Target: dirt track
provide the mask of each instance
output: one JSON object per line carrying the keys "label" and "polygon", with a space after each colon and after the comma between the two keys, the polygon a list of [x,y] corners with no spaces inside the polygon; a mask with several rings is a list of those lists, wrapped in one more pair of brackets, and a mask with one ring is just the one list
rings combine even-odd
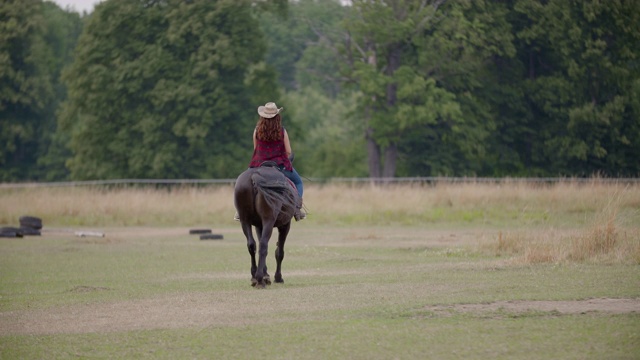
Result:
{"label": "dirt track", "polygon": [[615,299],[601,298],[576,301],[504,301],[482,304],[462,304],[446,306],[434,306],[426,307],[425,310],[433,311],[437,313],[448,312],[458,312],[473,313],[503,311],[511,313],[519,313],[531,311],[549,312],[559,314],[581,314],[589,312],[602,312],[618,314],[640,312],[640,299]]}
{"label": "dirt track", "polygon": [[[86,305],[66,306],[47,309],[13,311],[0,313],[0,336],[11,334],[45,334],[115,332],[137,330],[183,328],[205,328],[211,326],[240,326],[259,322],[264,309],[259,302],[238,306],[241,296],[236,292],[218,292],[216,293],[193,293],[149,299]],[[551,315],[578,314],[597,312],[613,314],[640,313],[640,299],[609,299],[604,298],[576,301],[505,301],[477,304],[436,305],[423,308],[437,316],[450,316],[456,313],[522,313],[532,311],[547,312]],[[322,311],[338,309],[346,305],[331,301],[317,302],[310,301],[292,307],[290,303],[269,303],[269,311],[286,312],[291,316],[321,316]],[[109,291],[105,289],[92,289],[84,288],[77,291]],[[287,289],[291,292],[309,291],[309,289]],[[308,295],[308,299],[322,295],[314,293]],[[291,294],[296,297],[302,294]]]}

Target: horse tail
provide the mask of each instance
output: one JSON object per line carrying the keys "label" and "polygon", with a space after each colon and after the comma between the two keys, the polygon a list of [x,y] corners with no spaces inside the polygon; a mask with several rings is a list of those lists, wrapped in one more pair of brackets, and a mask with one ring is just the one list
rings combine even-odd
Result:
{"label": "horse tail", "polygon": [[299,197],[297,193],[292,187],[284,175],[276,177],[266,176],[262,174],[258,171],[251,175],[251,178],[255,189],[262,195],[266,202],[271,208],[280,210],[288,215],[293,216],[299,201]]}

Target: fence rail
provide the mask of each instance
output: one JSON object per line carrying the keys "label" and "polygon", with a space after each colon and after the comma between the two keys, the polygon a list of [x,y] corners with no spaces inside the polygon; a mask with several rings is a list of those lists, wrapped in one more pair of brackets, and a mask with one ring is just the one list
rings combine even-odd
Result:
{"label": "fence rail", "polygon": [[[585,183],[630,184],[640,184],[640,178],[559,178],[546,177],[542,178],[513,178],[509,177],[499,178],[471,177],[395,177],[392,178],[305,178],[307,184],[331,184],[335,183],[350,184],[427,184],[450,183],[489,183],[502,184],[523,183],[528,184]],[[237,179],[122,179],[79,181],[55,182],[0,183],[0,189],[46,187],[104,186],[112,185],[116,186],[137,185],[195,185],[222,184],[233,185]]]}

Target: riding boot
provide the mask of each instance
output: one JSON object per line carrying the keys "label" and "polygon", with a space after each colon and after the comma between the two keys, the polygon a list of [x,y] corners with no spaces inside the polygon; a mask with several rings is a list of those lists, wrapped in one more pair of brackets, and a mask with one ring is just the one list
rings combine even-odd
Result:
{"label": "riding boot", "polygon": [[302,199],[300,199],[300,203],[296,206],[296,209],[294,215],[295,220],[298,221],[302,220],[306,218],[306,214],[302,208]]}

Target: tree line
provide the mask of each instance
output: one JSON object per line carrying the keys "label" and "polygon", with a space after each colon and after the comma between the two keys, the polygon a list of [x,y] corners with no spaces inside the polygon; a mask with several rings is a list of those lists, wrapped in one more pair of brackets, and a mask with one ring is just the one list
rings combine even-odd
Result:
{"label": "tree line", "polygon": [[0,181],[37,181],[133,178],[233,178],[247,167],[252,151],[251,135],[257,119],[256,107],[271,100],[284,107],[283,120],[291,137],[297,170],[305,177],[484,176],[638,176],[640,172],[640,2],[629,0],[473,0],[352,0],[348,5],[336,0],[188,0],[105,0],[90,14],[80,14],[41,0],[4,0],[0,5]]}

